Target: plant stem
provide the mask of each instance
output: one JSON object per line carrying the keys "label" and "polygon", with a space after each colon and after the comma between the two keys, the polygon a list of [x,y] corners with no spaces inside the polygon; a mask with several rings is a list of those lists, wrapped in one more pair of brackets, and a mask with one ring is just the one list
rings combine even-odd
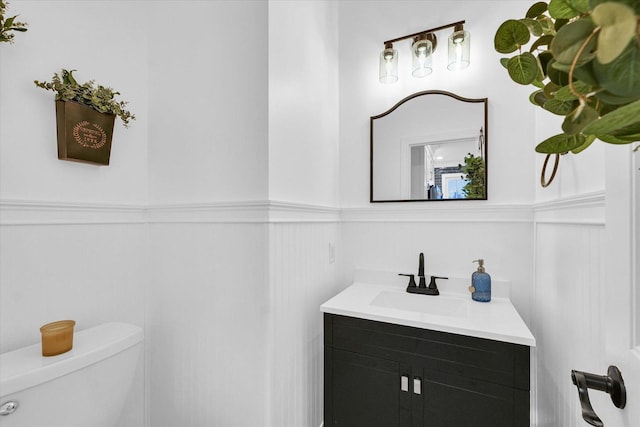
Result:
{"label": "plant stem", "polygon": [[577,62],[583,51],[595,35],[600,31],[601,27],[596,27],[587,38],[580,47],[573,60],[570,68],[568,77],[569,81],[569,88],[572,94],[579,98],[581,103],[585,103],[588,101],[588,97],[585,96],[576,91],[573,84],[573,73],[576,66]]}

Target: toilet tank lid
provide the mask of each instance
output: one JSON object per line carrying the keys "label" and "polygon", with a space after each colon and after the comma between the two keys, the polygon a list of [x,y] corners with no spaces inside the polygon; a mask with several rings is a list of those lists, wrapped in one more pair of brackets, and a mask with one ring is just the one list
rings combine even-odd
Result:
{"label": "toilet tank lid", "polygon": [[143,341],[143,332],[141,328],[132,324],[112,322],[103,324],[74,333],[73,349],[58,356],[42,357],[41,344],[37,344],[12,351],[0,355],[0,396],[6,396],[65,375],[98,362],[125,350]]}

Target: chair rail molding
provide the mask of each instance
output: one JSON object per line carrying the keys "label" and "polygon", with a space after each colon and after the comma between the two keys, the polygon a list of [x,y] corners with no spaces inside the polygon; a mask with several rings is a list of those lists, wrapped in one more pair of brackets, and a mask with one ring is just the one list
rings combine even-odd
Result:
{"label": "chair rail molding", "polygon": [[342,208],[268,200],[255,200],[231,202],[144,204],[137,205],[129,204],[90,203],[34,200],[0,200],[0,225],[39,225],[110,224],[208,223],[278,223],[301,222],[379,222],[400,223],[404,222],[465,223],[535,223],[604,224],[605,196],[604,191],[532,204],[480,204],[462,209],[442,204],[407,206],[397,206],[393,204],[371,207]]}
{"label": "chair rail molding", "polygon": [[20,226],[25,225],[135,224],[190,223],[276,223],[299,222],[340,222],[340,212],[338,208],[274,201],[251,201],[134,205],[24,200],[6,200],[0,200],[0,225]]}
{"label": "chair rail molding", "polygon": [[544,223],[567,224],[592,225],[605,225],[605,219],[606,196],[604,191],[599,191],[548,201],[540,202],[533,205],[534,219],[535,223],[540,224]]}

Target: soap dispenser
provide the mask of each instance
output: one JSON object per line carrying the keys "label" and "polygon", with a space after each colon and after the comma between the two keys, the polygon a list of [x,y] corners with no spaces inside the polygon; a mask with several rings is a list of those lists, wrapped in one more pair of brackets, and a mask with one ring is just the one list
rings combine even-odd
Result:
{"label": "soap dispenser", "polygon": [[484,263],[484,259],[479,259],[472,262],[478,262],[478,266],[477,271],[472,274],[472,285],[468,288],[472,294],[472,298],[474,301],[485,302],[491,301],[491,278],[489,274],[485,272]]}

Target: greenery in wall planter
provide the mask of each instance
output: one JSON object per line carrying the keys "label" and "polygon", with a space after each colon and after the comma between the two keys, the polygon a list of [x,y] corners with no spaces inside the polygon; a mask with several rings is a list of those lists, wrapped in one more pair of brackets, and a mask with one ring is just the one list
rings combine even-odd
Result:
{"label": "greenery in wall planter", "polygon": [[[541,182],[544,187],[553,179],[560,154],[579,153],[589,147],[596,138],[611,144],[628,144],[640,140],[640,0],[550,0],[533,4],[526,13],[525,19],[509,19],[499,27],[494,37],[494,47],[500,54],[518,53],[514,56],[500,59],[512,80],[523,85],[533,85],[537,89],[528,97],[532,103],[554,114],[563,116],[562,132],[538,143],[536,152],[547,154]],[[546,164],[552,154],[556,155],[554,171],[551,179],[545,183]]]}
{"label": "greenery in wall planter", "polygon": [[6,11],[8,3],[3,0],[0,0],[0,42],[13,43],[15,34],[14,33],[15,31],[20,32],[27,32],[27,23],[23,22],[16,21],[17,15],[10,17],[6,17]]}
{"label": "greenery in wall planter", "polygon": [[461,171],[465,174],[468,181],[462,189],[466,199],[486,199],[485,190],[485,163],[483,157],[477,157],[470,153],[464,159],[464,165],[459,165]]}
{"label": "greenery in wall planter", "polygon": [[80,85],[71,74],[76,70],[68,71],[62,68],[61,75],[54,73],[51,82],[42,82],[35,80],[36,86],[56,92],[55,98],[56,104],[58,148],[58,159],[75,161],[103,165],[109,165],[111,146],[115,117],[119,117],[127,128],[131,122],[136,116],[126,109],[127,102],[115,100],[115,96],[120,94],[107,86],[98,85],[92,80]]}

